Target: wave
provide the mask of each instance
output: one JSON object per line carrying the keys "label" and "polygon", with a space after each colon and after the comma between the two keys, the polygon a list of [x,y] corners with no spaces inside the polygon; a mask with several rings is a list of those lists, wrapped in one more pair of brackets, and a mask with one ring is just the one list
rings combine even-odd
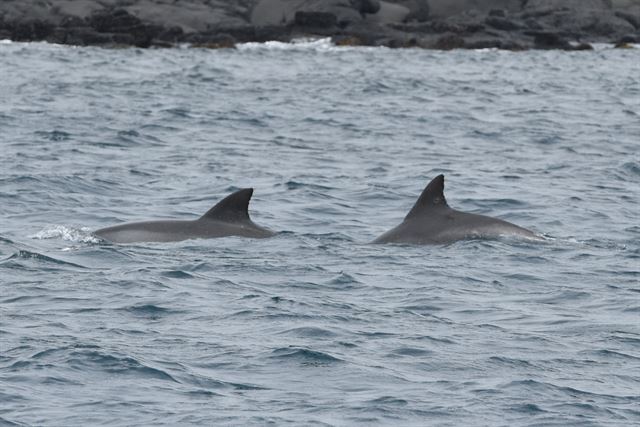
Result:
{"label": "wave", "polygon": [[59,266],[68,266],[77,268],[86,269],[87,267],[79,264],[51,257],[37,252],[25,250],[19,250],[7,258],[0,261],[0,265],[6,267],[14,266],[15,267],[20,260],[36,261],[38,263]]}
{"label": "wave", "polygon": [[286,361],[292,361],[297,362],[303,365],[324,366],[337,363],[344,362],[344,361],[325,352],[299,347],[287,347],[285,348],[279,348],[272,351],[272,356],[270,357]]}
{"label": "wave", "polygon": [[153,320],[157,320],[164,317],[174,314],[182,313],[182,311],[167,308],[163,307],[153,304],[136,304],[138,305],[128,306],[118,310],[124,311],[138,317],[142,317],[147,318]]}
{"label": "wave", "polygon": [[337,334],[327,329],[316,327],[299,327],[290,329],[280,332],[279,334],[291,335],[300,337],[315,338],[331,338],[337,336]]}

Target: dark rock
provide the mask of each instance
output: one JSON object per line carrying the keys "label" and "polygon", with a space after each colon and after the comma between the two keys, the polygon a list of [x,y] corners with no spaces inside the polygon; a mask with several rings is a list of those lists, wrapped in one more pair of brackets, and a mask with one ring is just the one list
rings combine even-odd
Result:
{"label": "dark rock", "polygon": [[252,25],[245,25],[241,26],[223,26],[212,28],[211,32],[219,34],[227,34],[231,36],[236,39],[238,43],[243,43],[255,41],[257,36],[256,28]]}
{"label": "dark rock", "polygon": [[609,41],[614,40],[625,34],[635,31],[634,27],[627,21],[615,15],[610,3],[603,0],[587,0],[583,2],[574,0],[561,1],[557,0],[529,0],[521,17],[526,19],[527,26],[531,29],[536,29],[542,32],[551,32],[563,34],[568,37],[580,40],[585,39],[592,41]]}
{"label": "dark rock", "polygon": [[210,36],[207,40],[199,43],[193,43],[192,46],[194,48],[219,49],[230,48],[235,48],[237,42],[235,38],[230,35],[226,34],[216,34]]}
{"label": "dark rock", "polygon": [[359,24],[351,26],[343,31],[341,35],[359,40],[361,46],[379,46],[384,44],[382,43],[387,43],[392,38],[396,37],[394,34],[395,32],[386,27],[368,25],[363,22]]}
{"label": "dark rock", "polygon": [[444,19],[472,11],[473,10],[479,12],[481,16],[486,16],[492,10],[500,9],[511,12],[518,12],[522,10],[522,0],[429,0],[430,12],[433,17]]}
{"label": "dark rock", "polygon": [[407,19],[411,12],[409,8],[399,3],[391,3],[383,0],[380,4],[380,8],[378,12],[374,14],[369,14],[364,17],[368,22],[385,24],[403,22]]}
{"label": "dark rock", "polygon": [[499,39],[489,39],[475,40],[466,42],[465,47],[469,49],[490,49],[494,48],[501,49],[503,46],[503,41]]}
{"label": "dark rock", "polygon": [[425,22],[429,20],[431,16],[430,13],[430,9],[428,0],[403,0],[398,2],[409,9],[409,13],[404,20],[408,22],[412,21],[421,22]]}
{"label": "dark rock", "polygon": [[45,41],[49,43],[60,44],[65,44],[66,40],[66,37],[67,29],[62,27],[59,27],[54,29],[52,33],[48,35],[45,39]]}
{"label": "dark rock", "polygon": [[524,6],[525,9],[542,10],[558,10],[562,9],[569,10],[600,9],[611,9],[612,5],[610,0],[526,0]]}
{"label": "dark rock", "polygon": [[587,43],[580,43],[580,44],[573,46],[572,45],[570,49],[567,50],[582,51],[587,51],[594,50],[593,46],[591,44]]}
{"label": "dark rock", "polygon": [[488,15],[491,17],[495,17],[506,18],[508,12],[503,9],[493,9],[491,10],[490,10]]}
{"label": "dark rock", "polygon": [[90,26],[99,32],[119,32],[127,28],[136,27],[142,24],[141,20],[130,14],[125,9],[103,9],[93,14],[87,19]]}
{"label": "dark rock", "polygon": [[406,48],[415,47],[419,44],[415,37],[411,37],[401,33],[393,33],[379,38],[375,41],[375,45],[377,45],[395,49],[400,48]]}
{"label": "dark rock", "polygon": [[109,33],[101,33],[90,27],[77,27],[73,28],[65,29],[64,39],[64,43],[67,44],[80,46],[113,44],[113,36]]}
{"label": "dark rock", "polygon": [[337,26],[337,18],[334,13],[326,12],[311,12],[297,11],[295,15],[295,24],[299,26],[307,27],[328,28],[332,28]]}
{"label": "dark rock", "polygon": [[547,16],[552,15],[556,12],[555,11],[554,9],[543,9],[539,10],[525,10],[521,15],[522,18],[526,20],[542,18]]}
{"label": "dark rock", "polygon": [[435,34],[452,33],[464,35],[472,34],[483,31],[485,30],[485,26],[479,23],[461,24],[456,24],[444,21],[430,21],[423,23],[407,23],[391,24],[387,27],[400,31],[408,33],[420,33]]}
{"label": "dark rock", "polygon": [[82,27],[83,27],[87,26],[87,22],[83,19],[77,16],[66,16],[61,19],[59,26],[63,28]]}
{"label": "dark rock", "polygon": [[336,35],[332,37],[332,41],[335,45],[340,46],[363,46],[362,40],[355,36],[349,35]]}
{"label": "dark rock", "polygon": [[273,26],[265,26],[261,27],[257,27],[255,30],[255,39],[251,41],[259,42],[276,41],[288,42],[290,39],[291,31],[291,27]]}
{"label": "dark rock", "polygon": [[523,51],[527,49],[527,47],[519,42],[518,42],[511,40],[505,40],[507,41],[503,41],[503,45],[499,48],[512,51]]}
{"label": "dark rock", "polygon": [[586,33],[591,35],[618,38],[622,35],[634,31],[635,29],[630,23],[612,14],[607,14],[599,15],[593,14],[590,19],[584,21],[584,25],[579,28],[581,32]]}
{"label": "dark rock", "polygon": [[454,34],[448,34],[442,36],[438,38],[434,46],[435,49],[442,50],[449,50],[463,48],[465,47],[465,40],[458,35]]}
{"label": "dark rock", "polygon": [[134,28],[129,32],[134,38],[134,42],[133,44],[137,47],[150,47],[154,39],[165,30],[162,26],[148,24],[144,24]]}
{"label": "dark rock", "polygon": [[463,27],[463,33],[467,34],[471,34],[485,30],[485,26],[483,24],[477,23],[472,23]]}
{"label": "dark rock", "polygon": [[18,41],[22,41],[43,40],[54,32],[54,27],[50,22],[38,20],[30,20],[16,23],[11,30],[11,39]]}
{"label": "dark rock", "polygon": [[147,41],[140,41],[135,38],[132,34],[124,33],[114,33],[111,37],[111,45],[122,46],[133,46],[146,48],[151,46],[151,38]]}
{"label": "dark rock", "polygon": [[570,50],[572,47],[570,43],[560,35],[556,33],[548,32],[539,32],[534,34],[534,42],[535,48],[540,49],[557,49]]}
{"label": "dark rock", "polygon": [[363,14],[373,14],[377,13],[380,9],[380,0],[351,0],[351,4],[353,8]]}
{"label": "dark rock", "polygon": [[434,33],[445,33],[449,32],[459,34],[464,32],[464,28],[458,25],[443,21],[431,21],[429,26]]}
{"label": "dark rock", "polygon": [[173,26],[171,27],[165,28],[156,35],[154,42],[155,45],[159,42],[178,43],[184,35],[184,32],[182,28],[178,26]]}
{"label": "dark rock", "polygon": [[616,11],[615,15],[620,18],[623,19],[633,26],[636,30],[640,29],[640,15],[635,15],[631,13],[620,11]]}
{"label": "dark rock", "polygon": [[634,44],[638,44],[640,41],[640,37],[629,35],[625,36],[624,36],[618,40],[615,44],[615,48],[621,49],[622,48],[632,48]]}
{"label": "dark rock", "polygon": [[618,44],[635,44],[640,43],[640,36],[628,35],[622,37],[615,43]]}
{"label": "dark rock", "polygon": [[524,21],[525,24],[528,29],[533,30],[543,30],[544,27],[537,20],[533,18],[530,17]]}
{"label": "dark rock", "polygon": [[[355,8],[351,0],[257,0],[251,12],[250,22],[257,27],[270,26],[287,26],[295,22],[295,13],[299,11],[310,12],[326,12],[333,13],[337,18],[338,24],[342,26],[346,26],[352,23],[361,21],[363,17],[360,11]],[[370,7],[360,2],[356,2],[356,7]]]}
{"label": "dark rock", "polygon": [[508,31],[514,31],[523,29],[523,25],[508,19],[500,17],[494,16],[488,16],[485,21],[486,25],[499,30]]}

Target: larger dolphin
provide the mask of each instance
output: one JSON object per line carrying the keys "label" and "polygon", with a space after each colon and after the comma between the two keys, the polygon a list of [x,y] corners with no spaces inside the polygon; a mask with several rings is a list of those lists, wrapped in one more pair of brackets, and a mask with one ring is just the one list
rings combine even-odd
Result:
{"label": "larger dolphin", "polygon": [[374,243],[441,244],[448,243],[460,240],[478,238],[497,238],[505,236],[514,236],[528,239],[543,240],[531,231],[500,219],[458,211],[449,207],[444,196],[444,175],[439,175],[428,184],[411,210],[402,223],[377,238]]}
{"label": "larger dolphin", "polygon": [[201,217],[195,220],[164,220],[128,223],[100,229],[94,232],[95,235],[105,240],[116,243],[151,242],[169,242],[200,238],[213,238],[229,236],[241,236],[255,238],[265,238],[275,235],[269,230],[261,227],[252,222],[248,213],[248,205],[253,193],[253,188],[247,188],[238,191],[228,196],[217,204]]}

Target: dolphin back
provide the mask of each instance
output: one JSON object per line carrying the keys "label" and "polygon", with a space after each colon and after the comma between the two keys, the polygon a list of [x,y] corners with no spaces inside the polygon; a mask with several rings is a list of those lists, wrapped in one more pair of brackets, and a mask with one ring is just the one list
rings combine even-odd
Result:
{"label": "dolphin back", "polygon": [[250,200],[253,194],[253,188],[247,188],[236,191],[219,202],[202,216],[199,220],[214,220],[228,222],[235,222],[250,221],[248,210]]}
{"label": "dolphin back", "polygon": [[246,188],[235,192],[223,199],[197,220],[189,221],[168,220],[162,221],[152,221],[129,223],[122,224],[97,230],[94,234],[103,239],[115,243],[158,242],[167,242],[201,238],[213,238],[231,236],[240,236],[254,238],[265,238],[275,235],[269,230],[259,226],[251,221],[248,211],[248,205],[253,193],[253,188]]}
{"label": "dolphin back", "polygon": [[492,239],[510,236],[535,240],[541,240],[534,232],[500,219],[454,210],[448,206],[444,193],[444,175],[439,175],[432,180],[423,191],[415,204],[402,223],[378,237],[372,243],[440,244],[444,244],[460,240],[479,238]]}
{"label": "dolphin back", "polygon": [[427,215],[431,210],[441,208],[449,208],[444,193],[444,175],[440,174],[427,185],[411,210],[405,218],[405,220],[425,215]]}

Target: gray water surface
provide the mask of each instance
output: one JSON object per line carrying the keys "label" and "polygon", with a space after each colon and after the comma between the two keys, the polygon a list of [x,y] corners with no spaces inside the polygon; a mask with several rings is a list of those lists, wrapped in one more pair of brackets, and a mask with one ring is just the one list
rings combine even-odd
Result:
{"label": "gray water surface", "polygon": [[[246,45],[237,50],[113,50],[13,43],[0,46],[0,425],[451,425],[531,426],[536,425],[632,425],[640,422],[640,50],[601,49],[591,52],[423,51],[333,47],[323,41],[292,45]],[[502,218],[547,236],[547,243],[472,240],[443,246],[370,245],[370,241],[402,220],[428,181],[441,172],[446,175],[446,196],[453,208]],[[93,238],[89,231],[121,222],[160,218],[195,219],[228,193],[243,187],[256,188],[250,209],[254,221],[279,233],[267,240],[230,238],[161,244],[112,245]]]}

